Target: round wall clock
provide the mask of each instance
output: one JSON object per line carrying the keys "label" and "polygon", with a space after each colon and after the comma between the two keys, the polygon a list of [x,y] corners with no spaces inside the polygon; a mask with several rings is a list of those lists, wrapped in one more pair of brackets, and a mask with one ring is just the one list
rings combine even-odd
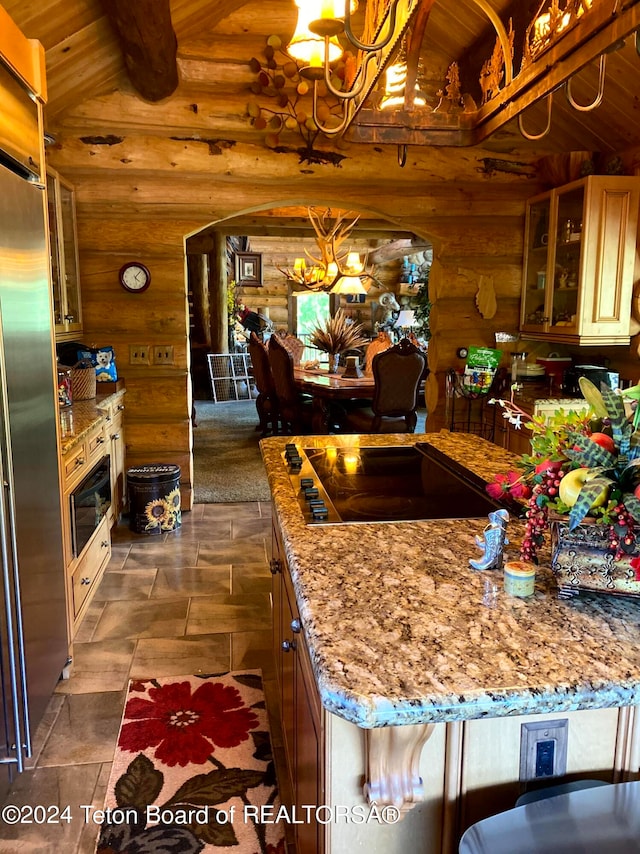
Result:
{"label": "round wall clock", "polygon": [[130,262],[123,265],[119,272],[119,277],[120,283],[124,289],[130,292],[137,293],[144,291],[149,287],[151,278],[150,272],[146,266],[139,262]]}

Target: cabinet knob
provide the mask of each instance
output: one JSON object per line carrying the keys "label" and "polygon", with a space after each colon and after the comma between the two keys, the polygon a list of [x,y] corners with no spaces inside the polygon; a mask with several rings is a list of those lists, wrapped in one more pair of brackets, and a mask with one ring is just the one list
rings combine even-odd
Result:
{"label": "cabinet knob", "polygon": [[104,540],[102,541],[101,542],[101,547],[104,548],[108,548],[109,546],[109,541]]}
{"label": "cabinet knob", "polygon": [[78,457],[75,462],[75,466],[78,467],[84,465],[85,461],[85,459],[81,457]]}
{"label": "cabinet knob", "polygon": [[301,629],[301,623],[300,619],[295,618],[291,621],[290,626],[291,628],[294,633],[300,633]]}
{"label": "cabinet knob", "polygon": [[281,572],[281,564],[279,558],[271,558],[269,565],[270,567],[271,574],[274,575]]}
{"label": "cabinet knob", "polygon": [[112,434],[111,437],[112,440],[116,440],[120,439],[120,433],[114,433],[116,434]]}
{"label": "cabinet knob", "polygon": [[296,643],[293,639],[291,640],[284,640],[281,645],[284,652],[296,651]]}
{"label": "cabinet knob", "polygon": [[123,403],[119,404],[118,403],[117,410],[120,411],[121,411],[125,409],[125,404],[121,404]]}
{"label": "cabinet knob", "polygon": [[75,319],[74,315],[68,314],[64,316],[65,321],[68,322],[73,322]]}
{"label": "cabinet knob", "polygon": [[83,577],[81,580],[81,585],[90,585],[91,583],[91,578],[87,577]]}
{"label": "cabinet knob", "polygon": [[105,438],[102,436],[101,436],[97,438],[97,444],[102,444],[105,442]]}

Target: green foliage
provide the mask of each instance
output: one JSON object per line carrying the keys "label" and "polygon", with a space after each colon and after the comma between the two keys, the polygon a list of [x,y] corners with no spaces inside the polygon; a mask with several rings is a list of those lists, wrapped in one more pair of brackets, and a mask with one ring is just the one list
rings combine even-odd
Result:
{"label": "green foliage", "polygon": [[416,329],[416,334],[428,341],[431,336],[429,321],[430,317],[431,303],[429,296],[429,273],[427,272],[425,280],[419,287],[414,297],[412,297],[411,306],[413,308],[418,325]]}
{"label": "green foliage", "polygon": [[[569,434],[569,445],[563,452],[571,462],[572,468],[583,467],[589,469],[593,477],[584,484],[578,497],[569,514],[570,529],[574,529],[589,514],[608,522],[614,507],[622,504],[635,520],[640,523],[640,503],[633,493],[640,480],[640,440],[630,419],[626,415],[623,398],[603,385],[600,391],[585,377],[579,380],[582,392],[597,412],[604,414],[603,423],[607,425],[616,446],[616,453],[611,453],[580,433]],[[607,490],[609,501],[602,507],[593,507],[593,503]]]}
{"label": "green foliage", "polygon": [[566,457],[565,450],[573,444],[573,438],[577,431],[586,432],[589,428],[589,416],[572,410],[566,411],[562,410],[556,412],[544,422],[538,421],[529,421],[523,425],[532,432],[531,438],[532,454],[523,456],[523,461],[532,466],[542,459],[548,459],[552,461],[561,460]]}

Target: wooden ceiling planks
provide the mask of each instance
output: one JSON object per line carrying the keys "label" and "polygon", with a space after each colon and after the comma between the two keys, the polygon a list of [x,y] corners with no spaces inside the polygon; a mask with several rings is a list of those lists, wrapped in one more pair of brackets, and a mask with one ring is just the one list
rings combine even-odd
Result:
{"label": "wooden ceiling planks", "polygon": [[[41,39],[45,47],[50,98],[46,113],[48,125],[71,124],[79,127],[89,121],[90,110],[82,118],[82,104],[98,101],[111,105],[112,100],[103,101],[104,94],[118,87],[122,103],[133,109],[135,121],[127,125],[151,134],[172,135],[190,126],[194,132],[262,145],[262,135],[252,129],[244,116],[250,78],[244,63],[259,52],[271,30],[287,39],[295,24],[295,6],[290,0],[171,0],[172,21],[177,35],[182,81],[171,101],[177,103],[167,122],[133,94],[127,83],[121,55],[98,0],[7,0],[2,4],[27,36]],[[604,104],[592,113],[578,113],[566,104],[562,93],[555,93],[551,133],[535,147],[549,151],[580,149],[615,151],[636,143],[640,136],[640,112],[633,94],[640,89],[640,61],[631,38],[623,49],[609,56]],[[430,15],[423,44],[427,53],[430,99],[434,104],[437,90],[443,85],[448,62],[493,36],[493,28],[474,0],[437,0]],[[514,121],[484,143],[488,150],[505,151],[511,144],[527,149],[528,144],[521,141]],[[573,86],[577,100],[589,101],[594,90],[595,67],[581,71]],[[539,128],[545,124],[545,108],[544,104],[532,106],[525,115],[526,127]],[[491,5],[506,19],[511,0],[491,0]],[[109,113],[104,119],[110,132],[117,132],[119,121]],[[191,123],[177,119],[177,113],[196,110]],[[295,147],[299,140],[282,138],[284,143]]]}
{"label": "wooden ceiling planks", "polygon": [[49,100],[45,116],[48,121],[84,100],[89,90],[93,94],[103,92],[109,86],[114,86],[120,75],[124,75],[124,66],[118,43],[106,18],[102,17],[64,39],[46,52],[46,63],[49,92]]}

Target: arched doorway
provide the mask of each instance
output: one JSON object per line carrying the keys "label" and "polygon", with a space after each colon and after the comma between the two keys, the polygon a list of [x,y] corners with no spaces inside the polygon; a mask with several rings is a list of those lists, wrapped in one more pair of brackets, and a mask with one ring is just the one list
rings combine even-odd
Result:
{"label": "arched doorway", "polygon": [[[228,325],[227,284],[235,274],[234,251],[256,253],[261,258],[262,282],[258,287],[250,285],[241,289],[241,299],[250,309],[268,317],[276,329],[287,329],[297,334],[300,317],[297,302],[282,270],[293,269],[295,258],[305,255],[318,256],[318,248],[306,206],[292,205],[257,211],[249,211],[227,220],[214,223],[188,238],[186,243],[189,278],[191,373],[196,405],[208,403],[207,413],[212,414],[210,403],[213,399],[206,357],[208,353],[227,352]],[[407,288],[402,294],[401,277],[404,258],[421,254],[431,260],[432,255],[430,242],[388,220],[377,212],[361,209],[353,213],[359,216],[349,247],[373,258],[380,285],[371,288],[365,302],[348,304],[345,297],[332,296],[333,310],[339,305],[372,332],[379,296],[387,290],[397,294],[398,298],[408,302],[412,295]],[[249,444],[245,459],[257,458],[260,432],[253,433],[251,424],[247,424],[247,410],[253,409],[253,427],[258,421],[253,401],[242,401],[233,411],[238,412],[237,422],[225,420],[225,431],[231,438],[234,433]],[[194,487],[197,501],[202,500],[199,482],[199,456],[204,431],[199,427],[194,429]],[[225,419],[233,417],[226,410]]]}

